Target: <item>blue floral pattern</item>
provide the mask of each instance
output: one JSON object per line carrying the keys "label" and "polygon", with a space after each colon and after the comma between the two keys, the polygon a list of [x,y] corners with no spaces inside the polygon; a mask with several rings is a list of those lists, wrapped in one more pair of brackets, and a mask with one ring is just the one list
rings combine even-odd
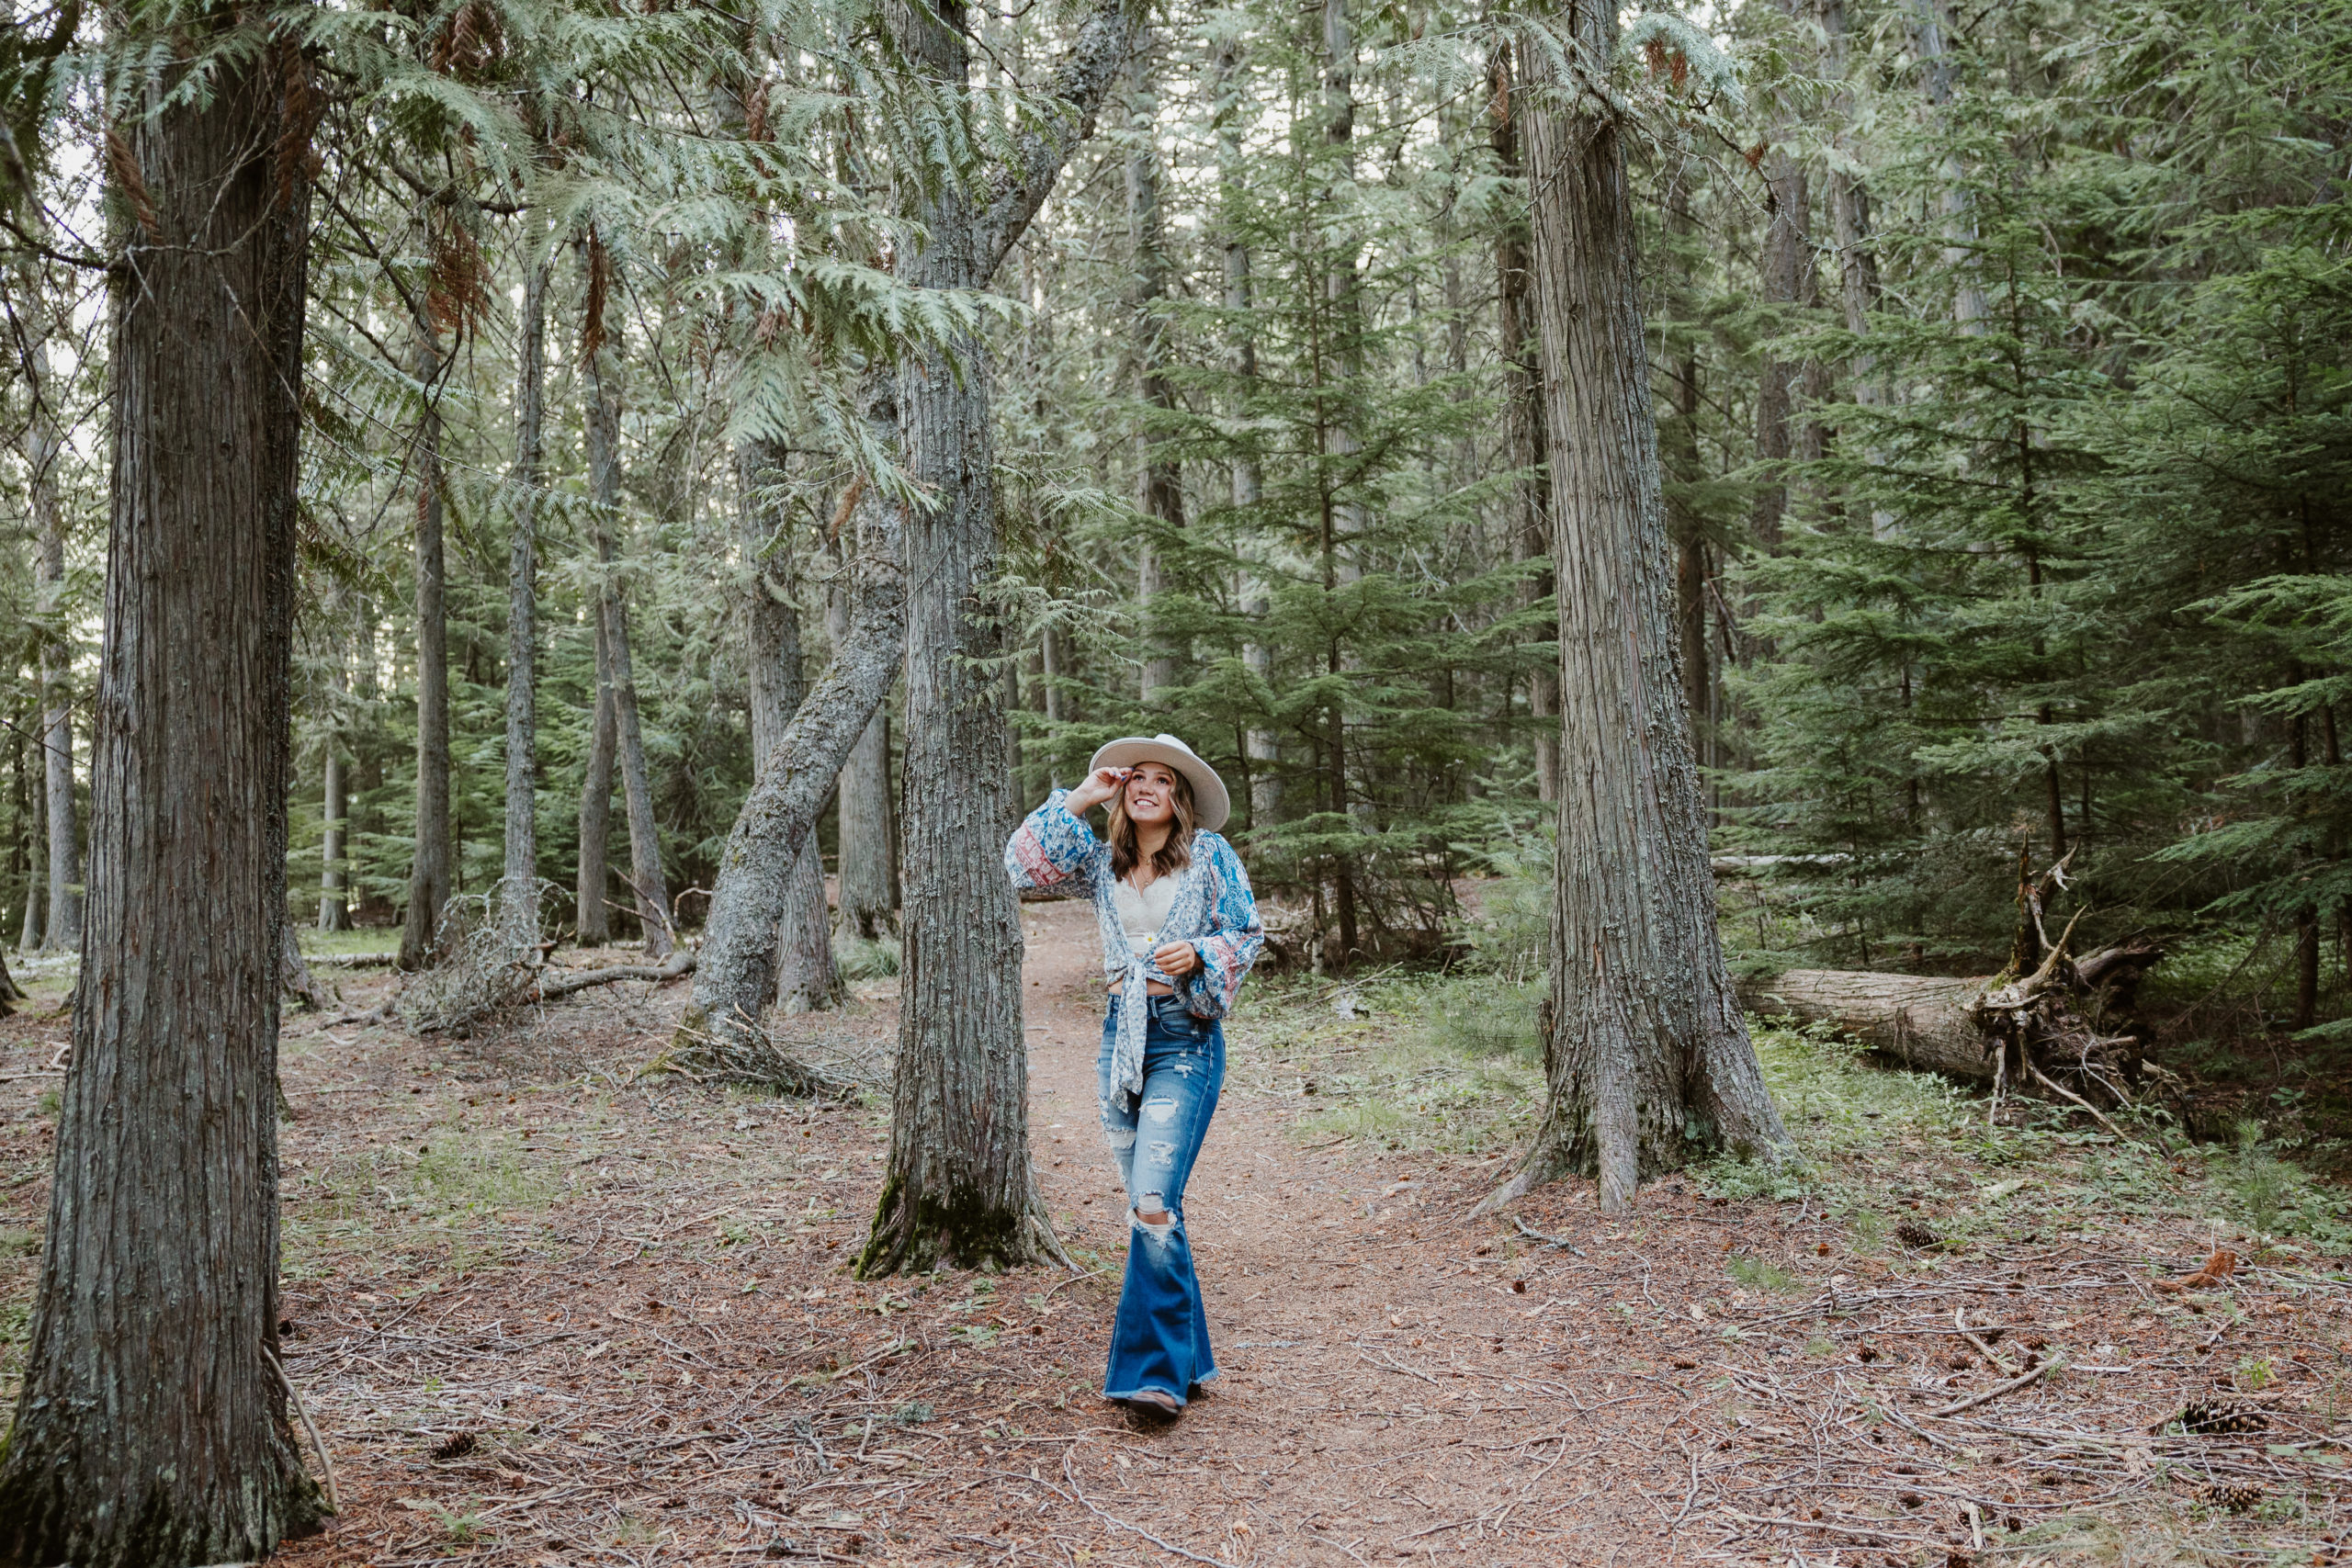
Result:
{"label": "blue floral pattern", "polygon": [[1104,1098],[1114,1090],[1130,1099],[1141,1093],[1147,981],[1170,985],[1191,1014],[1214,1021],[1228,1015],[1244,977],[1262,949],[1265,934],[1246,873],[1230,843],[1216,832],[1196,831],[1159,942],[1189,941],[1201,959],[1200,967],[1182,978],[1166,976],[1143,953],[1133,953],[1114,905],[1111,850],[1066,804],[1068,791],[1057,790],[1015,830],[1005,850],[1005,863],[1015,888],[1091,895],[1097,919],[1106,979],[1123,981],[1117,1043]]}

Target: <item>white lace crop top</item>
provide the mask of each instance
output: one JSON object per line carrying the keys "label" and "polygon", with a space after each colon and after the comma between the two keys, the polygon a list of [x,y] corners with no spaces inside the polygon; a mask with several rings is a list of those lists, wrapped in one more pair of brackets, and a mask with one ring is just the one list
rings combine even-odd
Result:
{"label": "white lace crop top", "polygon": [[1113,900],[1132,951],[1147,951],[1155,942],[1173,903],[1182,874],[1163,874],[1155,878],[1148,886],[1138,891],[1129,880],[1121,879],[1113,883]]}

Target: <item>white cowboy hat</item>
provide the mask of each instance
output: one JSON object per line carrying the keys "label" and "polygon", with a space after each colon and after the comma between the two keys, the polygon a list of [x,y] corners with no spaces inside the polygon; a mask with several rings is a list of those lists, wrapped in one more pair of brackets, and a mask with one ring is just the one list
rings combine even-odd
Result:
{"label": "white cowboy hat", "polygon": [[1154,738],[1125,737],[1107,742],[1095,752],[1088,768],[1088,774],[1105,767],[1132,767],[1143,761],[1159,761],[1184,776],[1193,786],[1196,828],[1213,831],[1222,828],[1230,814],[1230,794],[1217,773],[1179,739],[1165,732]]}

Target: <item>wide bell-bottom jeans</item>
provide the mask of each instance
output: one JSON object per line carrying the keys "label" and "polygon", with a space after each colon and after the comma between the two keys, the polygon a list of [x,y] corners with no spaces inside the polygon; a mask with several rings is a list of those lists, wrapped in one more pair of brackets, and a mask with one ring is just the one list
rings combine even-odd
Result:
{"label": "wide bell-bottom jeans", "polygon": [[[1113,998],[1097,1063],[1102,1124],[1128,1198],[1129,1246],[1123,1292],[1113,1325],[1104,1393],[1111,1399],[1128,1399],[1149,1388],[1171,1394],[1181,1406],[1198,1385],[1216,1376],[1199,1285],[1184,1229],[1182,1202],[1185,1187],[1217,1103],[1225,1070],[1225,1045],[1220,1024],[1191,1015],[1175,997],[1150,998],[1141,1097],[1132,1101],[1114,1090],[1109,1078],[1116,1026],[1117,999]],[[1165,1212],[1167,1223],[1146,1224],[1140,1214]]]}

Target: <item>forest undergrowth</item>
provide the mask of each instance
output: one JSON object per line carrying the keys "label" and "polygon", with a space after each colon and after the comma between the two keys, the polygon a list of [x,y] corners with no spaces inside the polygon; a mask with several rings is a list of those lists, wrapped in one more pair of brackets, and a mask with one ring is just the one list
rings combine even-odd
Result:
{"label": "forest undergrowth", "polygon": [[[2333,1562],[2352,1541],[2352,1242],[2338,1195],[2248,1126],[2238,1142],[2199,1145],[2153,1122],[2115,1135],[2032,1100],[1987,1105],[1939,1080],[1878,1068],[1823,1032],[1759,1025],[1758,1049],[1801,1156],[1781,1168],[1710,1163],[1644,1190],[1634,1215],[1604,1223],[1584,1182],[1548,1187],[1494,1220],[1467,1214],[1509,1168],[1542,1089],[1508,975],[1262,976],[1232,1031],[1227,1099],[1188,1207],[1227,1378],[1174,1429],[1137,1431],[1095,1393],[1120,1257],[1119,1203],[1091,1132],[1092,1000],[1067,941],[1031,959],[1032,1151],[1057,1223],[1083,1268],[856,1281],[846,1273],[881,1177],[896,985],[865,980],[848,1011],[785,1021],[806,1050],[865,1087],[849,1101],[789,1102],[638,1075],[677,1007],[674,989],[617,985],[463,1043],[296,1016],[286,1032],[286,1261],[288,1367],[333,1456],[344,1510],[327,1535],[285,1554],[300,1563],[737,1562],[746,1557],[888,1562],[1610,1562],[2000,1565]],[[56,984],[37,982],[35,1003],[5,1021],[5,1371],[17,1375],[49,1169]],[[1084,909],[1024,910],[1033,938],[1076,935]],[[390,982],[365,969],[341,978],[355,1005]]]}

